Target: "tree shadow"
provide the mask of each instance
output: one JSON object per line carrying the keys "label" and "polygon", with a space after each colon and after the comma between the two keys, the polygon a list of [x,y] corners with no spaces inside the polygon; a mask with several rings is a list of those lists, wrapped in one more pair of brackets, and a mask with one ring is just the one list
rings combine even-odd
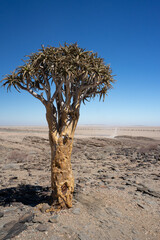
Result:
{"label": "tree shadow", "polygon": [[28,205],[33,207],[41,203],[49,203],[51,198],[51,188],[47,187],[38,186],[30,185],[19,185],[16,187],[14,187],[2,189],[0,191],[0,206],[9,206],[13,203],[19,202],[25,205]]}

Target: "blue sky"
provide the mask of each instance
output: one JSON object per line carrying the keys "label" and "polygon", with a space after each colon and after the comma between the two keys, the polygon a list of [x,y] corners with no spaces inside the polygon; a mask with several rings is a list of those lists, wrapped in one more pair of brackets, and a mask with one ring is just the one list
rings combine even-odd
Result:
{"label": "blue sky", "polygon": [[[100,102],[96,99],[81,107],[79,124],[132,125],[151,125],[160,126],[160,26],[160,1],[156,0],[91,0],[86,1],[64,0],[59,1],[49,0],[0,0],[0,80],[6,74],[14,70],[17,66],[22,64],[22,60],[24,56],[33,52],[40,48],[41,44],[57,46],[65,42],[72,43],[77,42],[80,47],[98,52],[99,56],[104,58],[106,63],[110,63],[117,80],[113,90],[109,92],[105,102]],[[0,88],[0,125],[46,125],[44,106],[39,101],[23,91],[20,94],[14,90],[7,93],[4,88]]]}

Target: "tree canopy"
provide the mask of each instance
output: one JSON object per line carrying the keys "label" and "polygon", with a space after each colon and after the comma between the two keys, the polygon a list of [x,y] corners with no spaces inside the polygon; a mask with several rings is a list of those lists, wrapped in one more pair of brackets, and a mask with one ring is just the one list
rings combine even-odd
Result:
{"label": "tree canopy", "polygon": [[57,112],[59,117],[61,113],[65,111],[71,113],[80,107],[81,102],[88,101],[98,95],[100,100],[105,97],[115,80],[114,80],[110,66],[105,64],[103,59],[91,51],[87,51],[76,44],[66,44],[65,42],[64,46],[54,47],[43,47],[38,51],[28,56],[23,65],[18,67],[10,74],[6,75],[3,80],[3,86],[7,86],[7,90],[13,86],[17,91],[24,90],[28,91],[32,95],[41,101],[45,106],[49,103],[53,104],[56,114]]}

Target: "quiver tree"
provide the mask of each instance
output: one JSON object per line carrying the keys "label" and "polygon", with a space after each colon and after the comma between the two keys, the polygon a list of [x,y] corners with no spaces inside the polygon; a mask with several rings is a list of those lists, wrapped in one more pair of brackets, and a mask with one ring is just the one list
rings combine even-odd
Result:
{"label": "quiver tree", "polygon": [[71,157],[74,133],[77,125],[81,103],[96,97],[98,95],[100,100],[105,98],[114,81],[110,66],[105,64],[102,58],[98,57],[96,53],[80,48],[77,44],[64,44],[64,46],[56,47],[43,47],[39,51],[28,56],[27,60],[24,61],[24,65],[17,68],[12,73],[8,75],[2,80],[3,86],[7,86],[7,90],[13,86],[17,91],[24,90],[28,92],[33,96],[42,102],[46,109],[46,117],[49,129],[49,138],[51,150],[51,183],[53,200],[62,208],[72,206],[72,196],[74,189],[74,181],[71,164]]}

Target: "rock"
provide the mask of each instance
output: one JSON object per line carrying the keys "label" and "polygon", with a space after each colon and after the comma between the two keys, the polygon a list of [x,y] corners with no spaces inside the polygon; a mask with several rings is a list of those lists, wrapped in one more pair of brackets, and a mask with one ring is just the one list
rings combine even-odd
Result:
{"label": "rock", "polygon": [[34,215],[32,212],[28,212],[26,213],[22,216],[20,217],[18,221],[11,221],[3,225],[3,228],[1,230],[0,239],[3,239],[4,240],[12,238],[16,236],[23,231],[27,229],[27,225],[24,223],[28,222],[29,223],[32,219]]}
{"label": "rock", "polygon": [[11,229],[16,223],[15,219],[14,221],[11,221],[5,224],[4,224],[3,228],[7,230]]}
{"label": "rock", "polygon": [[0,212],[0,218],[4,216],[4,213]]}
{"label": "rock", "polygon": [[131,191],[128,191],[128,195],[129,194],[131,195],[135,193]]}
{"label": "rock", "polygon": [[2,168],[2,170],[19,170],[20,168],[21,167],[17,164],[9,163],[11,164],[5,164]]}
{"label": "rock", "polygon": [[50,205],[46,203],[45,203],[41,206],[43,207],[39,210],[43,213],[45,213],[48,208],[49,210],[50,206]]}
{"label": "rock", "polygon": [[139,186],[141,185],[137,186],[137,191],[139,191],[146,194],[159,198],[160,198],[160,192],[157,192],[151,189],[150,189],[147,187],[143,185]]}
{"label": "rock", "polygon": [[53,223],[57,223],[58,221],[58,215],[53,215],[55,216],[50,217],[48,221],[49,222]]}
{"label": "rock", "polygon": [[78,215],[80,214],[80,208],[74,208],[72,211],[73,214]]}
{"label": "rock", "polygon": [[78,235],[78,239],[81,240],[91,240],[87,235],[83,233],[79,233]]}
{"label": "rock", "polygon": [[12,202],[12,206],[15,207],[19,208],[18,209],[22,210],[24,206],[23,205],[21,202]]}
{"label": "rock", "polygon": [[6,234],[3,235],[5,236],[1,239],[6,240],[12,238],[16,236],[23,231],[27,229],[27,225],[22,223],[17,222],[17,223],[14,224],[9,230],[8,232],[7,229],[3,229],[6,231]]}
{"label": "rock", "polygon": [[134,229],[132,229],[132,233],[135,234],[137,234],[137,231]]}
{"label": "rock", "polygon": [[19,178],[15,176],[10,178],[9,177],[9,181],[13,182],[11,181],[16,180]]}
{"label": "rock", "polygon": [[29,151],[28,155],[29,154],[36,154],[36,152],[34,151]]}
{"label": "rock", "polygon": [[3,211],[7,214],[12,214],[12,213],[17,211],[17,207],[11,207]]}
{"label": "rock", "polygon": [[39,216],[35,216],[32,221],[34,223],[43,223],[43,221],[42,217]]}
{"label": "rock", "polygon": [[106,213],[115,217],[122,217],[122,216],[121,212],[118,211],[110,207],[107,207],[106,209]]}
{"label": "rock", "polygon": [[36,228],[38,231],[43,232],[47,231],[47,229],[48,229],[46,225],[43,224],[39,224]]}
{"label": "rock", "polygon": [[125,188],[120,186],[116,186],[116,188],[120,190],[124,190]]}
{"label": "rock", "polygon": [[28,212],[26,213],[22,216],[20,217],[19,221],[20,223],[31,222],[34,216],[35,215],[31,212]]}

